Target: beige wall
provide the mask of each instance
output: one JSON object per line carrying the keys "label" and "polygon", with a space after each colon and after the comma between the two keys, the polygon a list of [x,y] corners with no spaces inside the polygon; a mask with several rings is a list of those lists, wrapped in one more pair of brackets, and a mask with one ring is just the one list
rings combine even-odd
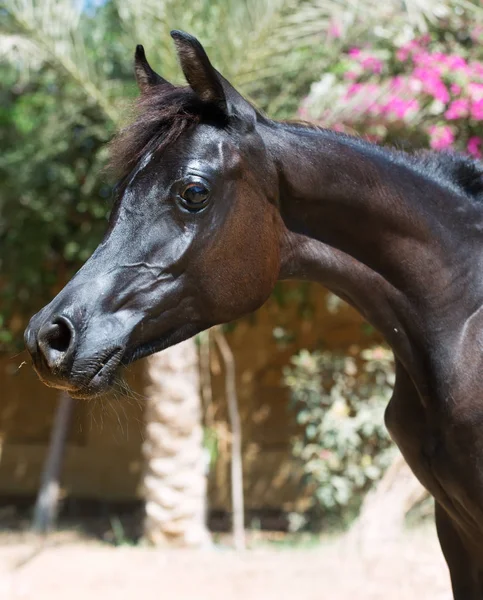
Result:
{"label": "beige wall", "polygon": [[[66,455],[63,482],[66,492],[78,496],[109,499],[129,499],[135,495],[141,467],[142,406],[130,400],[123,399],[117,400],[113,397],[107,402],[78,402],[76,407]],[[11,373],[22,357],[11,359],[3,357],[0,361],[0,429],[6,433],[0,463],[0,494],[16,495],[34,493],[37,487],[57,399],[56,392],[41,384],[29,366],[23,366],[16,375]]]}
{"label": "beige wall", "polygon": [[[288,364],[291,355],[299,349],[321,346],[331,349],[346,348],[352,344],[365,345],[375,338],[355,312],[344,305],[335,313],[329,312],[326,292],[320,286],[310,285],[305,298],[289,298],[284,308],[272,299],[254,316],[242,320],[227,336],[236,358],[239,399],[243,423],[246,502],[248,508],[280,508],[291,510],[296,502],[304,502],[298,490],[298,475],[290,461],[289,439],[295,432],[293,415],[288,408],[288,395],[281,385],[283,367]],[[107,401],[78,403],[65,461],[63,484],[66,493],[78,497],[101,498],[107,500],[128,500],[136,497],[142,468],[141,444],[143,429],[143,401],[112,397]],[[0,495],[32,494],[36,491],[56,402],[56,393],[39,383],[28,364],[17,368],[25,358],[25,353],[12,358],[3,356],[0,360],[0,430],[6,433],[0,460]],[[229,461],[223,375],[218,356],[214,352],[212,359],[214,401],[210,412],[210,422],[219,434],[218,459],[210,477],[210,504],[212,508],[229,509],[228,467]],[[127,377],[135,392],[143,393],[143,366],[141,361],[129,369]],[[275,327],[282,327],[294,336],[293,341],[282,344],[276,342],[272,333]],[[284,284],[285,293],[297,295],[300,287],[293,284]],[[302,316],[311,309],[310,317]]]}

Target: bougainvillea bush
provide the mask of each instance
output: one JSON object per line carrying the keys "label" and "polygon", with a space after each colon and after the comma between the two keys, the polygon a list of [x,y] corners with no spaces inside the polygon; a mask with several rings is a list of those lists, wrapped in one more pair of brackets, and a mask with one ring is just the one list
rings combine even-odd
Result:
{"label": "bougainvillea bush", "polygon": [[383,414],[391,396],[394,382],[394,366],[392,352],[385,346],[375,346],[361,351],[354,346],[350,355],[324,351],[311,353],[305,350],[292,357],[292,364],[284,371],[284,381],[291,393],[291,405],[300,428],[300,434],[293,439],[292,452],[303,471],[303,483],[309,492],[310,504],[304,519],[293,519],[294,524],[300,526],[308,522],[312,528],[320,528],[347,523],[357,514],[364,495],[376,481],[380,479],[394,455],[394,449],[384,424]]}
{"label": "bougainvillea bush", "polygon": [[436,150],[461,150],[478,158],[482,157],[483,121],[483,27],[458,22],[451,27],[443,23],[429,33],[410,39],[375,38],[370,46],[350,46],[337,63],[312,89],[311,93],[302,103],[299,115],[322,125],[351,133],[358,133],[375,141],[394,144],[403,148],[431,147]]}

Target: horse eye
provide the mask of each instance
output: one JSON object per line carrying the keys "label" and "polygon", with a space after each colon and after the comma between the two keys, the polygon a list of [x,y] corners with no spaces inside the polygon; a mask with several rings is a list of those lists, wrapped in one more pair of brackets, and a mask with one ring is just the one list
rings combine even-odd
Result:
{"label": "horse eye", "polygon": [[185,204],[189,209],[194,210],[198,210],[202,208],[206,205],[209,194],[209,191],[205,185],[199,182],[189,184],[187,187],[186,186],[180,195]]}

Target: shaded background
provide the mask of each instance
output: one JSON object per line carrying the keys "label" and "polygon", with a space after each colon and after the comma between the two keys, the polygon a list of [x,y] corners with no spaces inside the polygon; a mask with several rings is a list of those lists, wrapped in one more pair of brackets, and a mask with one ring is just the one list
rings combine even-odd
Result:
{"label": "shaded background", "polygon": [[[169,31],[178,27],[200,38],[215,66],[251,100],[275,119],[299,118],[402,148],[455,149],[481,158],[483,103],[483,13],[479,2],[451,0],[417,2],[265,0],[258,1],[64,0],[1,0],[0,5],[0,141],[0,522],[10,549],[27,535],[60,397],[39,383],[26,361],[21,337],[29,316],[51,299],[93,251],[105,229],[114,183],[105,172],[109,141],[116,130],[129,122],[136,93],[132,66],[134,46],[141,42],[153,67],[172,83],[183,83]],[[278,284],[269,302],[255,314],[218,330],[233,353],[242,435],[243,486],[249,545],[283,539],[295,544],[345,529],[359,516],[364,539],[375,535],[397,540],[408,512],[418,521],[431,515],[431,505],[409,475],[383,428],[382,413],[390,395],[393,376],[391,356],[378,334],[347,306],[318,285]],[[132,390],[119,389],[105,402],[75,403],[69,425],[60,484],[60,529],[75,527],[112,544],[203,545],[210,539],[230,541],[209,533],[231,530],[233,509],[230,468],[233,444],[225,390],[231,372],[213,332],[134,366],[125,376]],[[384,476],[387,493],[383,499],[376,483]],[[432,536],[427,537],[431,552],[440,557]]]}

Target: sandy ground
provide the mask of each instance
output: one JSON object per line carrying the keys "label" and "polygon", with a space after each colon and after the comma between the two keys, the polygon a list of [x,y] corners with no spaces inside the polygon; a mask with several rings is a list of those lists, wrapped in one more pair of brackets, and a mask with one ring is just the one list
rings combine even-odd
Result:
{"label": "sandy ground", "polygon": [[9,540],[4,544],[0,535],[0,600],[160,600],[322,600],[398,600],[420,598],[426,600],[451,600],[448,575],[432,528],[426,527],[409,533],[396,545],[377,550],[372,557],[363,557],[343,540],[327,540],[313,548],[274,547],[266,545],[240,553],[219,546],[205,551],[165,551],[139,547],[114,547],[98,542],[56,538],[38,554],[32,557],[32,540]]}

